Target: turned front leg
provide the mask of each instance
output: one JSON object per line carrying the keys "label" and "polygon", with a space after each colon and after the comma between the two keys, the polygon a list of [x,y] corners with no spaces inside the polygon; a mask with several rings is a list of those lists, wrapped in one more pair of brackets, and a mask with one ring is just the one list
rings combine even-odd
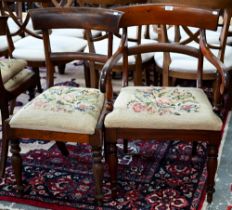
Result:
{"label": "turned front leg", "polygon": [[13,139],[15,140],[11,140],[11,150],[10,150],[12,154],[12,159],[11,157],[13,169],[15,174],[16,182],[17,187],[16,187],[18,192],[19,192],[21,195],[23,191],[22,178],[22,159],[20,155],[20,153],[19,140],[17,139]]}
{"label": "turned front leg", "polygon": [[116,143],[109,143],[111,144],[106,144],[106,149],[107,153],[106,153],[110,176],[111,186],[112,194],[112,198],[115,199],[117,194],[117,171],[118,165],[117,150]]}
{"label": "turned front leg", "polygon": [[102,188],[103,176],[104,172],[103,172],[102,155],[102,148],[100,147],[94,147],[92,148],[93,158],[93,173],[95,181],[95,185],[96,197],[95,195],[96,200],[98,203],[98,205],[101,205],[102,203],[103,195]]}
{"label": "turned front leg", "polygon": [[208,144],[208,149],[207,147],[208,153],[207,170],[208,170],[207,187],[207,202],[210,203],[211,203],[213,198],[213,194],[215,191],[214,187],[215,183],[215,176],[217,168],[217,164],[218,150],[218,145]]}

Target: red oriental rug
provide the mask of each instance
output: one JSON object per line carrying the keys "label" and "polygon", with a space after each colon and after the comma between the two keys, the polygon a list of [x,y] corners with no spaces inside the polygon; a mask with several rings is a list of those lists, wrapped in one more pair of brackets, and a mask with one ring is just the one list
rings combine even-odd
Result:
{"label": "red oriental rug", "polygon": [[122,144],[118,143],[119,153],[119,170],[118,175],[119,195],[116,200],[111,200],[111,195],[108,171],[105,166],[104,183],[104,204],[101,208],[94,205],[94,188],[92,172],[91,169],[92,159],[89,145],[75,144],[68,144],[67,147],[70,152],[70,156],[66,158],[62,156],[56,145],[42,141],[30,140],[21,140],[24,150],[22,155],[23,159],[23,179],[25,188],[23,197],[18,197],[15,193],[15,181],[9,158],[5,178],[0,180],[0,200],[23,203],[51,209],[139,209],[198,209],[200,205],[206,178],[205,155],[205,146],[199,143],[197,150],[197,155],[193,157],[191,155],[192,148],[191,144],[185,144],[178,142],[164,142],[160,143],[155,141],[144,143],[140,141],[135,141],[130,144],[130,154],[124,154],[122,150]]}

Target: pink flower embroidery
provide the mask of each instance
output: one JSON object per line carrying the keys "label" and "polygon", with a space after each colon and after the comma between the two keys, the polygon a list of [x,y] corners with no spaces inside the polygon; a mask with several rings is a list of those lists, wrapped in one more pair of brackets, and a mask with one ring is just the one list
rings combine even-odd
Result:
{"label": "pink flower embroidery", "polygon": [[134,108],[132,109],[136,112],[141,112],[145,110],[145,106],[138,102],[136,103],[134,103],[132,108]]}

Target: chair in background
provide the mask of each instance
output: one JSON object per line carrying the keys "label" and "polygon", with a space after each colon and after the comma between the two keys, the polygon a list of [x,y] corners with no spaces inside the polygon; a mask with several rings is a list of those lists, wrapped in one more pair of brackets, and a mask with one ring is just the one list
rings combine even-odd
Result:
{"label": "chair in background", "polygon": [[[25,137],[50,141],[73,142],[86,143],[92,146],[93,162],[93,171],[96,189],[96,200],[100,202],[103,196],[102,191],[103,168],[102,159],[102,150],[103,138],[102,129],[105,110],[104,94],[98,89],[90,88],[59,86],[54,86],[45,91],[37,97],[29,104],[24,107],[5,123],[3,130],[5,134],[2,139],[6,142],[11,141],[12,162],[16,177],[17,190],[23,191],[22,180],[22,161],[19,152],[19,138]],[[106,31],[111,38],[118,30],[122,13],[114,10],[95,8],[48,8],[46,9],[36,9],[30,11],[33,23],[35,29],[42,30],[45,49],[47,72],[54,72],[54,66],[58,63],[65,63],[75,59],[88,60],[94,62],[106,63],[107,60],[117,55],[112,55],[110,51],[107,56],[92,53],[76,52],[52,52],[52,42],[49,35],[49,31],[53,29],[66,28],[78,28],[86,30],[95,30]],[[121,51],[123,47],[119,47],[117,53]],[[112,46],[112,41],[110,41],[108,46]],[[104,81],[108,78],[102,78]]]}
{"label": "chair in background", "polygon": [[[128,56],[136,54],[151,52],[173,52],[192,56],[198,58],[198,70],[197,87],[181,87],[153,86],[146,87],[142,86],[128,86],[128,80],[124,81],[124,85],[114,103],[112,105],[112,99],[108,97],[108,108],[113,111],[106,115],[104,123],[105,127],[105,145],[106,159],[108,163],[111,180],[112,190],[112,196],[115,197],[117,193],[117,167],[118,163],[116,142],[117,144],[117,139],[126,139],[130,140],[139,139],[146,141],[154,139],[161,141],[172,140],[186,141],[187,142],[201,141],[207,143],[207,168],[208,172],[207,185],[207,201],[211,203],[214,190],[214,179],[217,166],[217,160],[218,150],[222,136],[222,120],[214,113],[213,108],[204,92],[201,88],[202,82],[202,77],[203,55],[217,67],[218,75],[218,81],[220,81],[220,91],[217,95],[221,96],[225,89],[225,77],[226,73],[223,69],[223,65],[208,49],[204,34],[204,29],[216,30],[219,16],[218,10],[210,10],[190,7],[169,5],[162,4],[158,5],[147,4],[127,7],[117,8],[124,13],[120,26],[124,28],[125,33],[128,26],[152,24],[162,25],[163,24],[193,26],[201,29],[200,49],[188,46],[179,45],[178,43],[166,43],[162,42],[149,44],[141,44],[137,46],[127,47],[124,54],[120,54],[125,57],[124,64],[124,78],[128,78]],[[104,68],[100,76],[111,75],[111,69]],[[101,86],[103,92],[106,85],[102,81]]]}
{"label": "chair in background", "polygon": [[[0,36],[0,44],[1,42],[0,49],[0,56],[8,57],[9,56],[9,47],[11,50],[13,44],[10,45],[10,48],[9,45],[9,40],[7,40],[7,36],[5,34]],[[8,18],[7,23],[10,33],[15,33],[19,29],[17,25],[15,23],[11,18]],[[4,13],[2,7],[2,3],[3,3],[1,0],[0,5],[0,14],[4,16]],[[12,40],[14,42],[20,39],[22,37],[20,36],[14,36]]]}
{"label": "chair in background", "polygon": [[[26,11],[24,14],[25,18],[22,18],[23,14],[19,12],[15,12],[15,8],[12,5],[12,1],[10,0],[3,1],[2,9],[5,14],[8,14],[19,28],[18,33],[11,34],[12,38],[17,35],[21,35],[23,38],[14,43],[13,47],[10,51],[10,55],[12,58],[23,59],[27,61],[28,65],[34,70],[37,75],[39,75],[39,67],[45,67],[45,57],[43,43],[41,34],[38,33],[38,30],[32,30],[31,27],[27,27],[30,21],[30,16],[28,12],[27,14],[28,9],[38,7],[46,7],[51,6],[49,7],[55,6],[51,3],[56,1],[46,1],[42,0],[34,1],[27,0],[23,1],[19,0],[14,3],[26,7]],[[62,52],[78,52],[83,50],[86,46],[86,41],[80,38],[61,35],[56,35],[50,34],[53,45],[53,51]],[[64,73],[65,64],[61,65],[58,65],[60,73]],[[47,87],[53,86],[53,79],[50,81],[48,81]],[[38,80],[38,89],[40,93],[42,89],[40,84],[40,80]],[[64,5],[59,6],[66,7],[70,6],[70,0]],[[20,11],[18,7],[16,8]],[[20,10],[23,11],[23,9]]]}
{"label": "chair in background", "polygon": [[[133,80],[134,84],[138,85],[142,85],[144,81],[143,80],[144,76],[143,75],[143,69],[149,69],[149,67],[153,66],[154,62],[153,57],[153,53],[146,54],[131,56],[129,60],[129,68],[133,75]],[[128,28],[128,35],[130,38],[128,44],[131,46],[135,45],[141,42],[144,43],[149,43],[154,42],[154,39],[150,39],[150,37],[157,38],[156,33],[154,27],[145,26],[133,27]],[[117,8],[117,6],[129,5],[138,4],[143,4],[147,2],[147,0],[123,0],[125,1],[117,0],[113,1],[109,0],[78,0],[79,6],[97,7],[110,8]],[[85,49],[85,52],[89,50],[101,54],[106,55],[108,49],[106,48],[108,40],[105,38],[104,33],[102,36],[94,38],[91,34],[87,34],[87,40],[90,42],[94,42],[95,47],[91,49]],[[95,88],[97,85],[96,81],[98,81],[97,76],[98,78],[98,72],[91,72],[91,76],[92,80],[90,86]],[[120,34],[116,34],[113,38],[113,42],[115,47],[111,50],[114,52],[120,42]],[[121,59],[114,68],[114,73],[121,73],[123,68],[122,61]],[[102,64],[98,63],[94,65],[96,65],[96,69],[100,70],[102,68]],[[88,72],[88,66],[84,66],[86,67],[86,72]]]}
{"label": "chair in background", "polygon": [[[1,59],[0,62],[0,103],[1,115],[2,125],[7,118],[9,118],[10,114],[13,114],[14,107],[16,98],[21,94],[28,90],[29,92],[30,99],[34,98],[35,88],[37,79],[35,74],[30,70],[26,69],[26,65],[27,65],[26,61],[17,59]],[[3,173],[3,168],[5,168],[5,164],[7,156],[8,150],[8,142],[2,140],[1,152],[0,175],[2,178],[4,171]],[[7,16],[0,16],[0,35],[9,36],[9,30],[7,26]]]}

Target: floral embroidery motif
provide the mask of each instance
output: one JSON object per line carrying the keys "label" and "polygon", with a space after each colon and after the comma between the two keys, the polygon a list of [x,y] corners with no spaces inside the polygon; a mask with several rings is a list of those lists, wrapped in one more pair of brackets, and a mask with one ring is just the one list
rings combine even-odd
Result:
{"label": "floral embroidery motif", "polygon": [[87,113],[91,115],[95,118],[98,116],[99,109],[97,105],[100,99],[100,92],[94,89],[85,89],[73,87],[56,86],[49,89],[45,92],[32,101],[32,105],[31,103],[33,109],[50,111],[55,112],[60,112],[71,113],[79,111],[79,112],[83,112]]}
{"label": "floral embroidery motif", "polygon": [[181,112],[198,112],[200,107],[199,103],[196,100],[192,93],[183,89],[179,88],[174,88],[172,89],[164,87],[155,87],[153,88],[136,89],[135,94],[135,99],[128,102],[127,107],[127,108],[133,110],[131,111],[139,113],[142,112],[153,113],[157,113],[160,115],[168,114],[181,115]]}

